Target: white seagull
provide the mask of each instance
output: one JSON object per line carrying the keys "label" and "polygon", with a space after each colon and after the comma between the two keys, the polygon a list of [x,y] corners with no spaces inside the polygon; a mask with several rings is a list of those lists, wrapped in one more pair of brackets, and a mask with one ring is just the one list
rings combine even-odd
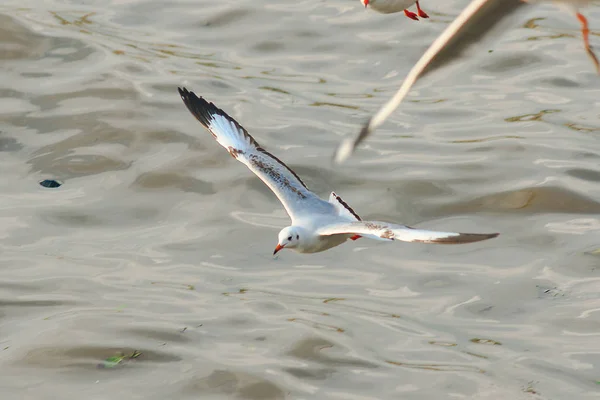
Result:
{"label": "white seagull", "polygon": [[[334,162],[341,163],[352,155],[358,145],[378,127],[394,112],[417,81],[427,74],[450,63],[461,56],[463,52],[473,44],[481,42],[483,38],[491,37],[505,25],[505,19],[521,6],[530,3],[535,3],[550,0],[473,0],[430,46],[412,68],[394,96],[378,110],[376,114],[370,118],[356,137],[343,139],[334,154]],[[600,63],[589,43],[589,28],[587,20],[579,11],[580,7],[588,4],[590,0],[553,0],[553,2],[574,13],[581,24],[582,34],[585,49],[592,60],[598,73],[600,73]]]}
{"label": "white seagull", "polygon": [[456,244],[475,242],[496,237],[499,233],[481,234],[430,231],[379,221],[362,221],[349,205],[332,191],[328,201],[323,200],[307,188],[298,176],[280,160],[260,146],[256,140],[237,122],[222,110],[186,89],[178,88],[181,97],[188,109],[213,136],[234,158],[244,164],[271,189],[283,205],[291,219],[292,225],[282,229],[278,236],[278,243],[273,254],[283,249],[292,249],[301,253],[313,253],[323,251],[339,245],[348,240],[356,240],[362,236],[382,240],[399,240],[409,242]]}
{"label": "white seagull", "polygon": [[[378,12],[387,14],[388,13],[395,13],[400,11],[404,11],[404,14],[409,18],[414,20],[418,20],[418,17],[425,18],[429,18],[429,16],[422,10],[420,6],[419,1],[411,0],[360,0],[366,9],[367,5],[372,9]],[[416,3],[417,13],[411,12],[407,8],[413,5]]]}

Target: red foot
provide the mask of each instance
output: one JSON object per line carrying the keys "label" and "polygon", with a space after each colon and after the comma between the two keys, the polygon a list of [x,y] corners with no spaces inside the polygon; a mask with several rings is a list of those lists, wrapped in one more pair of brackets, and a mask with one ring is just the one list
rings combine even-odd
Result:
{"label": "red foot", "polygon": [[407,17],[414,20],[418,20],[417,14],[414,13],[406,9],[405,8],[404,12],[406,16]]}
{"label": "red foot", "polygon": [[582,26],[582,34],[584,41],[584,42],[586,49],[590,47],[589,42],[589,28],[587,20],[581,13],[577,13],[577,17],[580,22]]}
{"label": "red foot", "polygon": [[355,235],[353,236],[349,239],[353,240],[353,241],[358,239],[362,237],[361,235]]}
{"label": "red foot", "polygon": [[600,62],[596,56],[590,45],[589,40],[589,28],[587,19],[581,14],[577,12],[577,17],[580,22],[582,26],[582,34],[586,50],[589,55],[594,63],[597,70],[600,75]]}
{"label": "red foot", "polygon": [[420,8],[419,1],[416,1],[416,5],[418,13],[418,17],[419,16],[422,18],[429,18],[428,14],[426,13]]}

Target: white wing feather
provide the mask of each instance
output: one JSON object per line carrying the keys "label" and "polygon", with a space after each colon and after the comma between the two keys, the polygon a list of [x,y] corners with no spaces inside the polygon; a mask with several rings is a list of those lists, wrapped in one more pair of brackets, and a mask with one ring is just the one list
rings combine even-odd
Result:
{"label": "white wing feather", "polygon": [[352,221],[356,220],[360,221],[361,219],[355,211],[339,196],[335,192],[331,192],[329,199],[329,203],[333,204],[337,211],[339,215]]}
{"label": "white wing feather", "polygon": [[322,213],[331,214],[334,210],[333,206],[310,191],[297,175],[279,159],[261,147],[255,139],[239,124],[222,110],[186,89],[179,88],[179,92],[188,109],[211,133],[220,145],[224,147],[233,157],[244,164],[273,191],[285,208],[292,221],[307,213]]}
{"label": "white wing feather", "polygon": [[328,236],[340,234],[347,234],[372,235],[382,239],[393,240],[398,240],[408,242],[435,243],[440,244],[458,244],[475,242],[497,237],[499,233],[485,234],[446,232],[441,232],[418,229],[403,225],[392,224],[378,221],[358,221],[352,222],[327,225],[318,229],[317,234],[324,236]]}
{"label": "white wing feather", "polygon": [[362,129],[358,136],[345,139],[341,142],[334,155],[335,162],[340,163],[347,159],[354,151],[357,146],[389,117],[397,108],[419,78],[459,57],[462,51],[475,42],[479,41],[482,36],[490,34],[499,21],[525,3],[521,0],[473,0],[431,45],[413,67],[394,96],[385,104],[375,114]]}

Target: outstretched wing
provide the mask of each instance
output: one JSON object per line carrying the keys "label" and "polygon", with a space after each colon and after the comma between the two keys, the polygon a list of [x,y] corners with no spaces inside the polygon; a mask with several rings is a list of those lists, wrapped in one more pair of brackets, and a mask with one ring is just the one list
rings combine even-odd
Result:
{"label": "outstretched wing", "polygon": [[333,204],[337,211],[339,215],[350,219],[351,220],[356,220],[360,221],[361,219],[355,211],[339,196],[335,192],[331,192],[329,199],[329,203]]}
{"label": "outstretched wing", "polygon": [[432,71],[447,64],[460,56],[463,51],[474,43],[480,41],[483,36],[491,36],[500,21],[513,12],[519,7],[525,4],[522,0],[473,0],[461,13],[431,45],[413,67],[394,96],[364,125],[358,136],[344,139],[340,144],[334,155],[335,162],[340,163],[352,155],[356,147],[389,117],[395,111],[417,80]]}
{"label": "outstretched wing", "polygon": [[445,232],[440,232],[418,229],[406,226],[377,221],[358,221],[345,223],[327,225],[318,229],[317,234],[324,236],[340,234],[357,234],[369,236],[375,236],[382,239],[393,240],[398,240],[408,242],[414,242],[444,244],[458,244],[475,242],[498,237],[499,233],[485,234]]}
{"label": "outstretched wing", "polygon": [[292,220],[306,212],[317,212],[332,209],[330,205],[310,191],[298,176],[288,167],[284,163],[261,147],[253,137],[236,121],[222,110],[186,89],[178,88],[182,99],[189,110],[213,136],[221,146],[228,150],[231,156],[244,164],[273,191],[285,208]]}

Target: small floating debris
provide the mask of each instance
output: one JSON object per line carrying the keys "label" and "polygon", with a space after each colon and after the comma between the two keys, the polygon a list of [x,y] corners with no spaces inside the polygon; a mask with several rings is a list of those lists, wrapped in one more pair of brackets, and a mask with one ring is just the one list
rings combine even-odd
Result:
{"label": "small floating debris", "polygon": [[584,254],[596,256],[600,256],[600,248],[597,248],[597,249],[589,251],[584,252]]}
{"label": "small floating debris", "polygon": [[126,354],[120,353],[116,355],[106,358],[102,363],[98,364],[98,368],[113,368],[118,366],[128,361],[139,357],[142,353],[136,350],[135,350],[130,354]]}
{"label": "small floating debris", "polygon": [[469,340],[473,343],[483,344],[490,345],[501,345],[501,343],[497,341],[491,339],[473,338]]}
{"label": "small floating debris", "polygon": [[63,185],[63,182],[58,180],[50,179],[46,179],[39,182],[40,185],[47,188],[57,188]]}

